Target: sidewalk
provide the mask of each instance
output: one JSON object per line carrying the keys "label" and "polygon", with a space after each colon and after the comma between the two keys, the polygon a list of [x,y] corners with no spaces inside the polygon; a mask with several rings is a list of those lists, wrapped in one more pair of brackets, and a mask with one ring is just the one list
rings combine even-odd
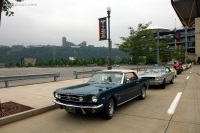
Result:
{"label": "sidewalk", "polygon": [[29,85],[12,87],[6,88],[1,88],[0,91],[0,99],[1,103],[12,102],[18,103],[20,104],[34,108],[30,110],[11,115],[0,118],[0,126],[23,119],[36,115],[52,110],[57,108],[57,106],[52,102],[54,98],[53,93],[56,89],[64,87],[69,86],[80,84],[87,82],[90,79],[88,78],[85,78],[81,79],[75,79],[62,81],[54,82],[50,82],[46,83]]}

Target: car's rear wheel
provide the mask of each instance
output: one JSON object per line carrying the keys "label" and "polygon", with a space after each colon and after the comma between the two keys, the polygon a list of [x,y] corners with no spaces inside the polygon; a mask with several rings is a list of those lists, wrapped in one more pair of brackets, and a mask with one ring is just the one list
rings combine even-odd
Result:
{"label": "car's rear wheel", "polygon": [[146,87],[144,85],[141,90],[140,100],[141,99],[142,100],[146,98]]}
{"label": "car's rear wheel", "polygon": [[107,119],[111,119],[113,117],[114,113],[114,101],[111,97],[111,99],[109,99],[105,105],[105,107],[103,111],[104,118]]}
{"label": "car's rear wheel", "polygon": [[165,89],[166,84],[166,80],[164,79],[161,85],[161,89]]}

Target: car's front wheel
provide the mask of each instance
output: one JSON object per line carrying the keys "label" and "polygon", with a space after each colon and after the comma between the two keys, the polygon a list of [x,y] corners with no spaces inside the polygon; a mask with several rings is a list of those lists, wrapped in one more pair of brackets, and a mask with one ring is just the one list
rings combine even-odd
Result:
{"label": "car's front wheel", "polygon": [[165,89],[166,84],[166,80],[164,79],[161,85],[161,89]]}
{"label": "car's front wheel", "polygon": [[170,84],[173,84],[174,82],[174,76],[173,76],[170,82]]}
{"label": "car's front wheel", "polygon": [[141,90],[140,100],[141,99],[142,100],[146,98],[146,87],[144,85]]}
{"label": "car's front wheel", "polygon": [[111,99],[109,99],[105,105],[105,107],[103,111],[104,118],[107,119],[111,119],[113,117],[114,113],[114,101],[111,97]]}

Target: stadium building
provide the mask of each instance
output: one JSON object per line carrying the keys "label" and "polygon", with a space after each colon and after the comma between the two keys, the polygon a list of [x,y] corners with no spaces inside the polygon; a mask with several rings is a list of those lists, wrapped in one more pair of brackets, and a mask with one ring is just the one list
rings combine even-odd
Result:
{"label": "stadium building", "polygon": [[170,50],[171,49],[175,49],[179,47],[183,47],[181,48],[185,49],[185,53],[181,53],[179,57],[183,59],[182,60],[190,59],[193,60],[199,60],[200,62],[200,0],[171,0],[171,4],[173,8],[180,20],[183,26],[183,28],[181,29],[175,29],[171,31],[163,32],[160,33],[160,37],[163,36],[172,36],[174,37],[174,41],[169,43]]}

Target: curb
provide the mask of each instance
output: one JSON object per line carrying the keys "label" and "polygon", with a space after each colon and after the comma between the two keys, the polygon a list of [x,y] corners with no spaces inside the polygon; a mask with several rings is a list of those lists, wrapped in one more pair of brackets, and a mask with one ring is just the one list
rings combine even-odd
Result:
{"label": "curb", "polygon": [[27,111],[22,112],[12,115],[1,118],[0,119],[0,126],[8,124],[14,122],[24,119],[37,115],[53,110],[58,108],[58,106],[56,105],[52,105],[44,107],[38,109],[34,109]]}

